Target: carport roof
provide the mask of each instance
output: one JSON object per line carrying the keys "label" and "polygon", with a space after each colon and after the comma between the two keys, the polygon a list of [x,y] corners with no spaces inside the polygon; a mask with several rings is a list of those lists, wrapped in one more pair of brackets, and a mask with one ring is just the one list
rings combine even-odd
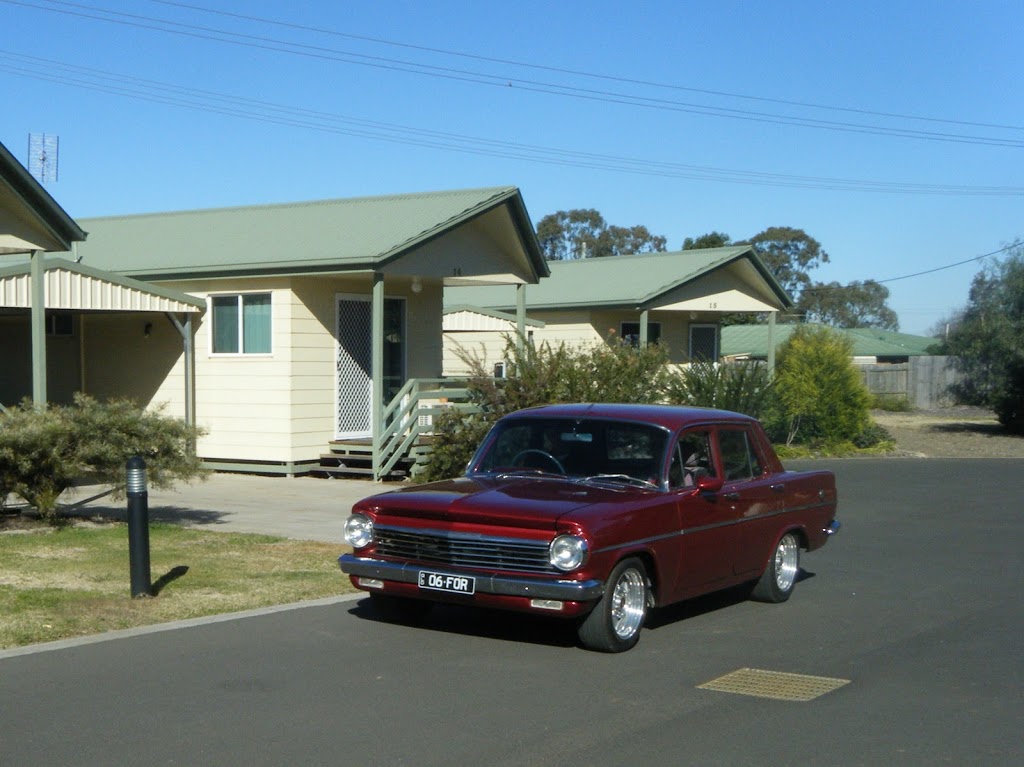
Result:
{"label": "carport roof", "polygon": [[[46,308],[81,311],[126,311],[192,313],[205,310],[205,301],[176,290],[156,286],[59,258],[46,258],[43,263],[45,278]],[[30,263],[24,262],[0,268],[0,308],[31,308]]]}

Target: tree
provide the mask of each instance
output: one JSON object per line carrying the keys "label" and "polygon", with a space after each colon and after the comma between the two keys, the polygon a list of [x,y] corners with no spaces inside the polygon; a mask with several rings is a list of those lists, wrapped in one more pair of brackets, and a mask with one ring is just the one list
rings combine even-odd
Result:
{"label": "tree", "polygon": [[471,351],[461,349],[455,353],[470,367],[469,398],[475,409],[470,413],[457,408],[446,408],[435,423],[435,433],[442,436],[434,442],[429,462],[417,479],[433,480],[460,476],[490,427],[501,417],[513,411],[545,404],[580,402],[652,403],[661,401],[669,374],[667,367],[668,351],[658,344],[637,348],[621,342],[577,346],[543,343],[537,348],[531,343],[517,344],[509,336],[506,340],[505,356],[511,363],[511,376],[504,379],[494,379],[483,359]]}
{"label": "tree", "polygon": [[728,246],[731,242],[729,235],[725,233],[716,231],[712,231],[695,238],[686,237],[681,248],[686,250],[712,248],[716,248]]}
{"label": "tree", "polygon": [[989,265],[975,276],[969,294],[968,304],[946,341],[946,352],[955,356],[954,364],[964,377],[953,389],[957,399],[963,403],[992,407],[1001,423],[1011,432],[1024,433],[1024,317],[1024,243],[1017,242],[1004,261]]}
{"label": "tree", "polygon": [[789,227],[769,227],[746,241],[737,244],[750,244],[768,269],[793,299],[798,299],[803,290],[812,283],[808,272],[829,261],[829,257],[818,241],[802,230]]}
{"label": "tree", "polygon": [[663,236],[654,235],[644,226],[624,227],[609,225],[596,209],[575,209],[546,215],[538,224],[536,232],[543,253],[548,260],[570,260],[579,258],[613,256],[665,251],[667,239]]}
{"label": "tree", "polygon": [[887,288],[874,280],[857,281],[845,286],[835,281],[828,283],[814,283],[803,289],[796,309],[809,321],[840,328],[878,328],[895,331],[899,329],[898,315],[885,303],[890,293]]}
{"label": "tree", "polygon": [[847,338],[826,327],[799,325],[779,350],[774,386],[782,429],[774,428],[776,438],[784,430],[786,445],[790,444],[799,437],[800,442],[834,444],[852,442],[860,437],[870,425],[869,408],[869,394],[851,360],[852,342]]}

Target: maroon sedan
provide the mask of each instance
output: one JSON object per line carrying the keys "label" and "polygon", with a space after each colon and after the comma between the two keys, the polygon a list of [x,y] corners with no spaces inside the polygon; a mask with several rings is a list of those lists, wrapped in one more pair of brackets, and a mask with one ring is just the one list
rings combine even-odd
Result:
{"label": "maroon sedan", "polygon": [[786,472],[757,420],[727,411],[665,406],[579,404],[550,406],[520,411],[501,419],[490,431],[462,478],[404,488],[366,498],[354,506],[344,534],[353,551],[338,560],[355,587],[369,592],[375,607],[390,614],[411,617],[443,602],[548,614],[578,620],[580,643],[589,648],[613,653],[635,646],[649,609],[750,581],[754,598],[775,603],[788,599],[798,579],[800,550],[816,550],[837,530],[835,477],[828,471]]}

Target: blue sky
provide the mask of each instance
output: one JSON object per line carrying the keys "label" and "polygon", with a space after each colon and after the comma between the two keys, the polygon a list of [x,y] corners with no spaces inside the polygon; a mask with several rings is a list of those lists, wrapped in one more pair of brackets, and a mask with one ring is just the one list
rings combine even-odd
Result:
{"label": "blue sky", "polygon": [[[1019,2],[639,2],[319,2],[96,0],[0,0],[0,91],[4,105],[0,140],[26,164],[29,132],[60,136],[60,180],[46,186],[72,217],[83,217],[512,184],[520,187],[534,222],[557,209],[596,208],[614,225],[644,224],[676,250],[685,238],[718,229],[740,240],[773,225],[800,227],[820,241],[832,260],[811,274],[818,281],[887,280],[952,264],[998,250],[1024,234],[1024,76],[1018,37],[1024,26],[1024,5]],[[971,263],[887,284],[903,331],[922,334],[965,303],[970,282],[983,263]]]}

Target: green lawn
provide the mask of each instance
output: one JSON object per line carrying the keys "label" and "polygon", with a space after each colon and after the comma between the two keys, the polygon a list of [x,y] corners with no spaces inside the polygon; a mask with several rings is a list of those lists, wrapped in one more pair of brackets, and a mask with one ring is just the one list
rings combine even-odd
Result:
{"label": "green lawn", "polygon": [[337,557],[347,549],[341,544],[299,541],[260,535],[211,532],[158,523],[150,526],[151,570],[155,596],[131,599],[127,525],[116,523],[81,523],[57,528],[46,526],[0,530],[0,649],[151,624],[332,596],[353,590],[337,566]]}

